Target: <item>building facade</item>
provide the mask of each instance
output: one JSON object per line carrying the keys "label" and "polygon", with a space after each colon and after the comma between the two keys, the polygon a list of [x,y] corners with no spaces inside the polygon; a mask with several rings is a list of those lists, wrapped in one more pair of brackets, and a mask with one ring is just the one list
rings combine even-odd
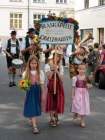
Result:
{"label": "building facade", "polygon": [[75,0],[75,17],[78,21],[80,26],[80,31],[82,38],[86,33],[87,32],[91,32],[93,33],[94,41],[94,42],[105,43],[105,17],[104,19],[105,15],[105,0]]}
{"label": "building facade", "polygon": [[35,19],[36,20],[38,20],[42,18],[42,17],[46,17],[50,10],[52,12],[50,13],[55,13],[57,16],[62,15],[69,17],[73,17],[74,15],[74,7],[73,0],[2,0],[0,3],[0,15],[1,19],[0,28],[0,35],[1,37],[5,37],[9,36],[10,33],[14,28],[17,32],[19,37],[20,36],[24,36],[26,33],[29,27],[33,27]]}

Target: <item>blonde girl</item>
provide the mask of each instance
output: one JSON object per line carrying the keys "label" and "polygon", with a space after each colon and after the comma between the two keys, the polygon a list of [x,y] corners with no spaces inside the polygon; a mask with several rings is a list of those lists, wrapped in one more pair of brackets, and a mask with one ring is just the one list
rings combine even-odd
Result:
{"label": "blonde girl", "polygon": [[88,82],[88,81],[85,74],[86,70],[86,65],[84,64],[80,64],[78,68],[78,73],[79,73],[78,75],[73,77],[72,86],[72,111],[74,114],[74,119],[78,117],[79,115],[80,117],[80,125],[82,128],[86,126],[85,121],[85,116],[90,114],[90,106],[89,97],[88,88],[92,87],[91,86]]}
{"label": "blonde girl", "polygon": [[24,74],[24,78],[28,79],[31,83],[31,85],[29,89],[28,89],[26,93],[26,97],[24,105],[24,116],[30,119],[32,123],[32,130],[34,134],[40,133],[39,132],[39,130],[37,126],[37,117],[41,115],[41,95],[43,91],[44,79],[44,75],[43,71],[40,71],[39,62],[37,58],[38,57],[32,56],[31,56],[28,61],[25,73]]}

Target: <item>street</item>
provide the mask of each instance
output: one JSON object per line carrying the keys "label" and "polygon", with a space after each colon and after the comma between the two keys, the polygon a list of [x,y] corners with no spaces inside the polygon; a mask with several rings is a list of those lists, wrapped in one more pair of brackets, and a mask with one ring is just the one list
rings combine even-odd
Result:
{"label": "street", "polygon": [[8,87],[8,76],[7,74],[5,56],[1,55],[0,55],[0,140],[31,140],[35,139],[38,140],[52,140],[56,139],[65,140],[104,140],[105,138],[105,90],[101,90],[95,87],[93,87],[90,91],[91,112],[90,116],[86,116],[86,124],[87,124],[86,128],[80,128],[76,123],[75,125],[72,121],[72,113],[70,113],[71,103],[70,93],[71,87],[71,81],[69,77],[68,69],[65,69],[64,81],[65,93],[65,112],[63,116],[60,116],[60,125],[55,128],[49,127],[48,122],[49,119],[48,114],[43,113],[41,117],[39,119],[39,127],[41,131],[39,135],[33,135],[31,131],[31,129],[27,122],[27,121],[23,116],[22,114],[25,95],[25,92],[21,91],[18,87],[11,87],[13,88]]}

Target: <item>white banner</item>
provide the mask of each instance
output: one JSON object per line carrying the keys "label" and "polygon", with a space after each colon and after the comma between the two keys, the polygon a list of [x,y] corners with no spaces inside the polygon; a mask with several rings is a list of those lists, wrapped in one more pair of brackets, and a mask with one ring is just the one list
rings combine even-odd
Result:
{"label": "white banner", "polygon": [[73,44],[74,36],[74,25],[70,23],[65,23],[62,21],[45,21],[47,22],[42,22],[41,24],[39,37],[40,39],[40,43],[43,44]]}

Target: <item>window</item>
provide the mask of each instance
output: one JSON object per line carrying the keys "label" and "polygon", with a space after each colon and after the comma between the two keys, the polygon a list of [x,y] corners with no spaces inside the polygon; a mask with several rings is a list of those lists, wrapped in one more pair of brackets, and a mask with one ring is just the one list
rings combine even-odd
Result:
{"label": "window", "polygon": [[59,4],[66,4],[67,2],[67,0],[56,0],[56,3]]}
{"label": "window", "polygon": [[45,17],[45,15],[41,14],[34,14],[33,17],[33,23],[35,23],[35,21],[39,20]]}
{"label": "window", "polygon": [[45,0],[33,0],[34,3],[45,3]]}
{"label": "window", "polygon": [[85,9],[89,8],[89,0],[84,0],[84,8],[87,8]]}
{"label": "window", "polygon": [[20,2],[22,0],[10,0],[10,2]]}
{"label": "window", "polygon": [[104,44],[104,28],[98,28],[99,40],[99,44]]}
{"label": "window", "polygon": [[[88,35],[86,34],[91,33],[93,36],[93,29],[91,28],[89,29],[84,29],[80,30],[81,34],[81,39],[83,39]],[[93,44],[93,39],[90,39],[86,41],[83,43],[83,46],[87,46],[89,44]]]}
{"label": "window", "polygon": [[15,29],[13,28],[18,29],[22,29],[22,14],[18,13],[11,13],[10,16],[10,29]]}
{"label": "window", "polygon": [[99,0],[99,5],[102,6],[100,5],[105,5],[105,0]]}

